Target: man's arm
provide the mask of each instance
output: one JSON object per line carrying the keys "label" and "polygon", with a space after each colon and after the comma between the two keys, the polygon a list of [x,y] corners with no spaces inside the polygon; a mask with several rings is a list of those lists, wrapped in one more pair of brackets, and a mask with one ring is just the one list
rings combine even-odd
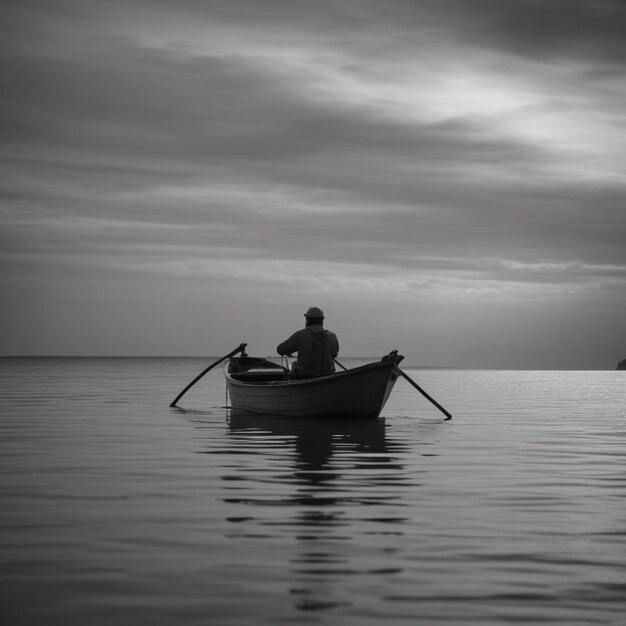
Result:
{"label": "man's arm", "polygon": [[280,355],[284,355],[291,356],[293,352],[297,352],[298,348],[297,336],[297,332],[292,335],[286,340],[277,346],[277,353]]}

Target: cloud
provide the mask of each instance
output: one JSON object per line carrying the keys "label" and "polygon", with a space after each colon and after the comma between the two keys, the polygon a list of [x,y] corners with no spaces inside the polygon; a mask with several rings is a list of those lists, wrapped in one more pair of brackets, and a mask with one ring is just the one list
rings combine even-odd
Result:
{"label": "cloud", "polygon": [[[245,291],[256,285],[285,294],[359,294],[372,300],[453,297],[459,302],[491,297],[523,302],[531,298],[623,299],[626,138],[616,130],[624,126],[624,4],[607,0],[560,2],[481,0],[469,3],[450,0],[363,2],[321,0],[315,3],[139,0],[114,2],[68,0],[64,2],[3,2],[0,87],[5,95],[1,107],[0,268],[4,277],[44,276],[54,267],[70,276],[147,275],[160,280],[211,281],[215,288]],[[74,297],[69,280],[58,297]]]}

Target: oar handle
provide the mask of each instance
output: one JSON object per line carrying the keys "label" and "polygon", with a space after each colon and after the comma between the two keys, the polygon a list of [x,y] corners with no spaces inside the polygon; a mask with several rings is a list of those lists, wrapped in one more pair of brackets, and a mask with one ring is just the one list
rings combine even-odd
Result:
{"label": "oar handle", "polygon": [[244,353],[247,345],[246,343],[241,343],[237,348],[213,363],[208,367],[184,388],[169,406],[171,407],[175,407],[177,403],[184,394],[197,382],[207,373],[218,364],[240,352]]}
{"label": "oar handle", "polygon": [[443,407],[426,392],[406,374],[398,367],[394,365],[394,371],[400,375],[404,378],[415,388],[428,400],[442,412],[446,416],[446,420],[452,419],[452,415]]}

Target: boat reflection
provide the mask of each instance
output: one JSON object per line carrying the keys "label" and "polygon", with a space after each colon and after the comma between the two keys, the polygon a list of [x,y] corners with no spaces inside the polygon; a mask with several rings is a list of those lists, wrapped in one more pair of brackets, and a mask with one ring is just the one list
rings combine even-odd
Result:
{"label": "boat reflection", "polygon": [[[400,440],[390,440],[386,435],[386,426],[384,418],[359,420],[355,419],[333,420],[291,419],[235,413],[231,412],[229,418],[229,433],[233,436],[242,436],[249,443],[251,438],[257,439],[267,437],[277,438],[282,442],[291,444],[295,453],[293,464],[294,476],[298,483],[314,487],[326,487],[349,470],[369,470],[378,469],[386,473],[392,470],[403,470],[395,455],[407,448]],[[370,479],[375,482],[376,476],[369,475]],[[318,497],[315,502],[321,503]]]}
{"label": "boat reflection", "polygon": [[[400,496],[415,477],[409,477],[401,460],[408,447],[400,440],[388,437],[385,419],[343,420],[293,420],[282,418],[253,416],[230,412],[229,433],[244,448],[264,451],[269,465],[273,450],[278,456],[283,471],[263,480],[281,484],[277,489],[258,491],[253,498],[237,498],[237,503],[251,505],[247,512],[249,521],[255,520],[257,538],[261,527],[281,528],[283,535],[291,535],[298,544],[297,554],[290,554],[291,571],[289,591],[297,608],[304,611],[319,611],[352,604],[349,597],[340,597],[338,581],[350,576],[375,576],[392,572],[387,561],[390,537],[396,543],[402,534],[403,506]],[[358,535],[366,535],[372,551],[370,555],[354,555],[351,547]],[[285,474],[283,462],[288,460],[291,472]],[[267,518],[273,504],[280,506]]]}

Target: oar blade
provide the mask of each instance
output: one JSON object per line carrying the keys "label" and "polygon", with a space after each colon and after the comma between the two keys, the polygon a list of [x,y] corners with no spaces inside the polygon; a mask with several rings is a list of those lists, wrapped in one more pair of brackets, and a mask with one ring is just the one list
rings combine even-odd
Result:
{"label": "oar blade", "polygon": [[244,353],[247,345],[246,343],[241,343],[237,348],[213,363],[202,372],[185,387],[172,402],[169,406],[171,408],[175,407],[177,403],[185,393],[203,377],[203,376],[220,363],[234,355],[240,352]]}
{"label": "oar blade", "polygon": [[435,400],[414,381],[404,372],[400,368],[396,366],[395,371],[404,378],[428,400],[443,413],[446,417],[445,421],[452,419],[452,415],[442,406]]}

